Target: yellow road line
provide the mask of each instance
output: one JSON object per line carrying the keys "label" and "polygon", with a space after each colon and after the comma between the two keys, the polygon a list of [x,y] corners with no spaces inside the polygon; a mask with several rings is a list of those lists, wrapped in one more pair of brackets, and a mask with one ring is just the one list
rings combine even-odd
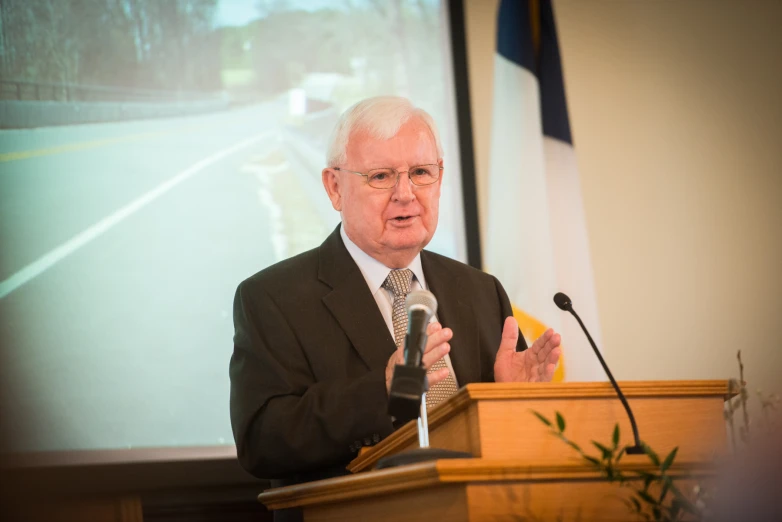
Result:
{"label": "yellow road line", "polygon": [[[184,128],[182,127],[164,131],[149,132],[111,138],[66,144],[54,147],[24,151],[4,153],[0,154],[0,163],[56,154],[89,149],[120,143],[124,143],[143,140],[170,134],[171,134]],[[192,131],[204,126],[202,125],[190,127],[187,131]]]}

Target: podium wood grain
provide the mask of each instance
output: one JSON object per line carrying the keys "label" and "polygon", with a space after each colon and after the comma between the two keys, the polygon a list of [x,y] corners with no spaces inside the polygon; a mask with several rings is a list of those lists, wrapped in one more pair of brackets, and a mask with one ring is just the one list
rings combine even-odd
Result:
{"label": "podium wood grain", "polygon": [[[412,521],[431,522],[440,518],[449,521],[574,520],[627,520],[628,509],[621,499],[628,497],[629,489],[605,482],[596,471],[578,462],[560,466],[554,466],[517,460],[453,459],[411,465],[270,490],[259,495],[259,500],[272,509],[298,506],[304,508],[305,521]],[[711,467],[696,463],[678,463],[669,472],[683,488],[695,480],[707,480],[714,475]],[[624,471],[652,471],[646,457],[633,457],[620,468]]]}
{"label": "podium wood grain", "polygon": [[[470,452],[474,458],[437,461],[372,471],[379,459],[417,446],[415,423],[410,422],[377,445],[363,452],[348,467],[354,475],[269,490],[258,497],[270,509],[302,507],[306,521],[411,521],[432,522],[440,518],[455,521],[482,521],[628,520],[629,511],[623,502],[630,490],[607,482],[532,414],[533,409],[553,420],[558,410],[567,419],[566,436],[584,448],[592,448],[591,440],[609,444],[615,422],[621,426],[621,445],[633,444],[632,432],[625,412],[610,383],[569,383],[469,384],[430,413],[430,446]],[[642,440],[663,455],[678,446],[677,464],[669,471],[684,491],[691,482],[711,479],[714,458],[728,449],[723,412],[724,401],[738,392],[735,382],[713,381],[653,381],[620,383],[635,414]],[[622,470],[652,470],[647,455],[623,457]]]}
{"label": "podium wood grain", "polygon": [[[590,446],[590,440],[609,442],[615,423],[620,425],[622,445],[632,444],[632,432],[628,418],[610,383],[605,382],[591,383],[517,383],[507,384],[485,383],[466,385],[453,397],[432,410],[429,416],[431,447],[470,452],[475,458],[498,459],[524,459],[544,464],[564,464],[573,458],[573,451],[550,434],[548,429],[531,412],[538,411],[553,421],[556,411],[561,412],[567,421],[566,433],[569,438],[583,447]],[[641,439],[660,453],[666,453],[678,445],[680,458],[695,462],[708,461],[727,449],[727,436],[723,416],[723,402],[736,394],[735,386],[724,380],[703,381],[641,381],[620,383],[636,417]],[[417,433],[414,421],[399,429],[379,444],[361,454],[349,464],[348,469],[354,473],[373,468],[382,457],[417,447]]]}

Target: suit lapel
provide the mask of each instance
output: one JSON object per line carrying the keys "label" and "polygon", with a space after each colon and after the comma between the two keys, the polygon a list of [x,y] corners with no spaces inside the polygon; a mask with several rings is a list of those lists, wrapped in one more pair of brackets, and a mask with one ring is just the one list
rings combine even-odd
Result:
{"label": "suit lapel", "polygon": [[338,226],[320,247],[319,260],[319,279],[331,287],[332,291],[323,297],[323,301],[343,329],[353,346],[370,370],[384,369],[396,346],[374,298],[370,292],[365,279],[344,245]]}
{"label": "suit lapel", "polygon": [[480,351],[478,345],[478,334],[473,310],[466,282],[459,281],[459,277],[451,271],[434,255],[423,250],[421,254],[422,266],[428,287],[438,300],[438,309],[437,316],[442,325],[452,329],[454,334],[450,342],[451,348],[450,357],[458,383],[462,386],[468,383],[480,381],[481,372],[480,365]]}

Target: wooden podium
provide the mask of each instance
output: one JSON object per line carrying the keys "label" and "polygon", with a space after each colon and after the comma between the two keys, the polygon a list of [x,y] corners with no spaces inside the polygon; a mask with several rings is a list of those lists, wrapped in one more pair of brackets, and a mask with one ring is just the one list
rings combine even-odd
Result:
{"label": "wooden podium", "polygon": [[[615,423],[620,425],[622,445],[632,445],[631,428],[625,412],[609,382],[592,383],[569,383],[469,384],[429,413],[430,446],[468,452],[475,458],[432,461],[382,470],[372,470],[380,458],[417,447],[418,441],[415,422],[408,423],[379,444],[362,452],[348,467],[353,475],[264,491],[258,499],[271,509],[301,507],[306,521],[432,521],[445,516],[448,521],[575,520],[628,520],[630,513],[621,500],[628,490],[608,483],[532,414],[533,410],[553,419],[557,410],[567,419],[566,435],[584,449],[593,447],[590,441],[609,443]],[[619,383],[635,413],[641,439],[663,456],[678,445],[677,464],[668,472],[681,480],[701,480],[713,476],[713,459],[728,450],[727,433],[723,417],[723,402],[737,393],[730,381],[644,381]],[[647,455],[625,456],[622,460],[625,469],[652,470]]]}

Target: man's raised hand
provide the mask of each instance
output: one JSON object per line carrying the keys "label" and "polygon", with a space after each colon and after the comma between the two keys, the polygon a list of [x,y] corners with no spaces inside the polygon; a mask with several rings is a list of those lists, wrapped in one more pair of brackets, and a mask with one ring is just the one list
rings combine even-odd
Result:
{"label": "man's raised hand", "polygon": [[495,382],[546,382],[551,381],[558,361],[561,354],[561,336],[550,329],[545,332],[526,350],[522,352],[515,352],[519,334],[518,324],[513,317],[508,317],[505,322],[500,346],[496,356],[494,368]]}

